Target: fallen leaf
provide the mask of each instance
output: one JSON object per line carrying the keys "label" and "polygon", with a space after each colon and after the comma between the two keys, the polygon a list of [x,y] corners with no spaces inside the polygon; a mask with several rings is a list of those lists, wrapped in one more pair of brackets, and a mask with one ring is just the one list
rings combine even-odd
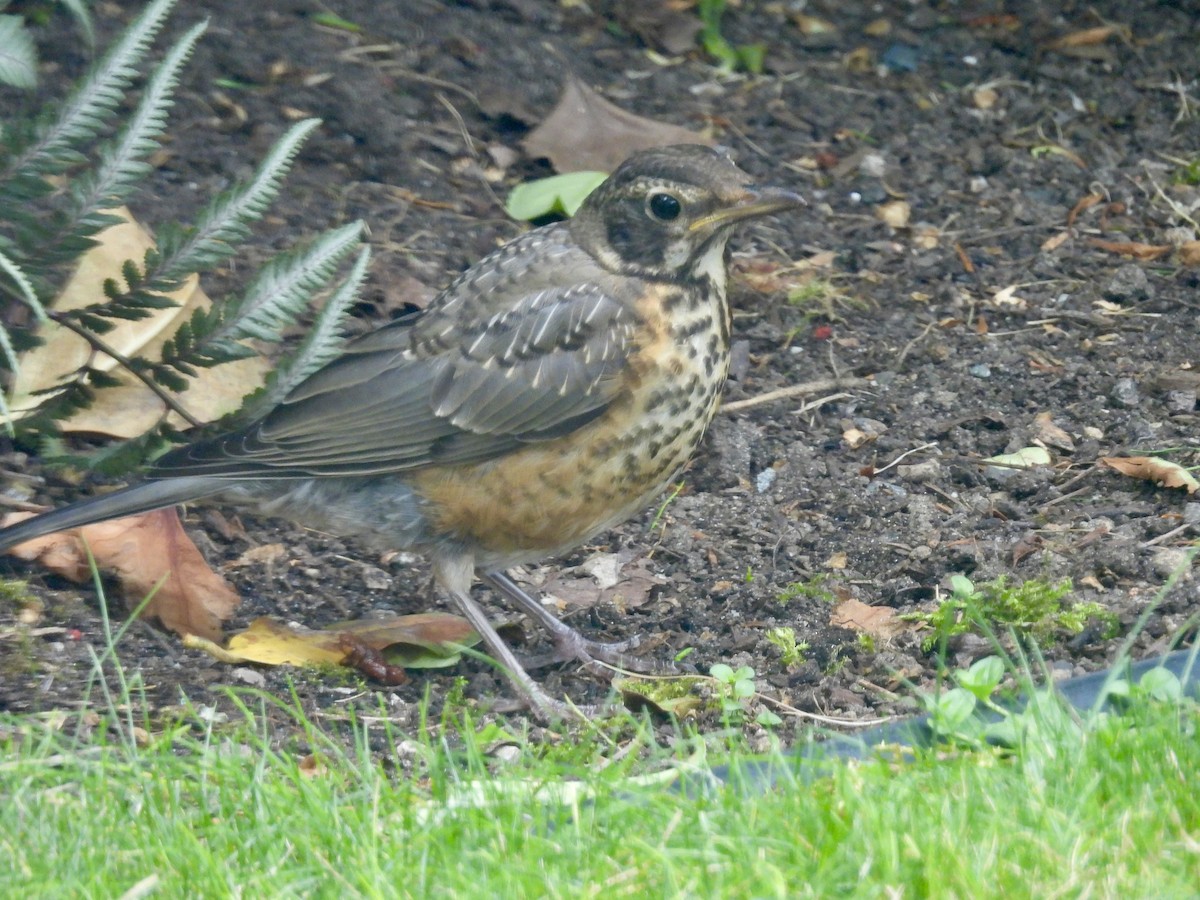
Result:
{"label": "fallen leaf", "polygon": [[1194,240],[1183,243],[1179,248],[1179,262],[1185,266],[1200,266],[1200,240]]}
{"label": "fallen leaf", "polygon": [[576,78],[568,77],[561,96],[553,111],[525,139],[523,144],[530,157],[547,157],[559,173],[587,170],[610,172],[635,151],[681,143],[713,145],[713,141],[705,135],[674,125],[637,116],[612,104]]}
{"label": "fallen leaf", "polygon": [[1037,439],[1044,443],[1070,453],[1075,449],[1073,439],[1066,431],[1053,423],[1051,413],[1044,412],[1037,415],[1034,420],[1037,431]]}
{"label": "fallen leaf", "polygon": [[895,610],[889,607],[871,606],[853,598],[848,598],[837,604],[831,613],[830,622],[831,626],[846,628],[884,639],[889,639],[901,633],[916,630],[919,624],[898,619]]}
{"label": "fallen leaf", "polygon": [[1045,448],[1036,446],[1022,448],[1012,453],[996,455],[982,460],[986,463],[1012,468],[1030,468],[1052,464],[1051,456]]}
{"label": "fallen leaf", "polygon": [[[666,579],[650,570],[648,560],[641,558],[631,561],[629,555],[617,554],[598,554],[576,568],[560,571],[544,583],[541,588],[543,594],[558,601],[562,606],[586,607],[606,602],[613,603],[624,609],[636,608],[645,604],[654,590],[666,583]],[[582,572],[587,577],[579,577]]]}
{"label": "fallen leaf", "polygon": [[1057,50],[1097,45],[1103,43],[1113,36],[1129,37],[1130,33],[1129,29],[1125,26],[1110,24],[1073,32],[1048,43],[1047,49]]}
{"label": "fallen leaf", "polygon": [[[221,636],[221,623],[232,615],[241,599],[221,576],[212,570],[183,529],[174,507],[84,526],[31,540],[11,548],[7,553],[40,564],[75,582],[90,581],[89,548],[99,570],[112,573],[117,578],[123,598],[130,604],[140,604],[146,596],[154,594],[142,611],[142,617],[159,619],[165,627],[180,634],[193,634],[213,639]],[[23,513],[8,515],[2,523],[7,526],[30,516]]]}
{"label": "fallen leaf", "polygon": [[1089,238],[1089,244],[1105,251],[1132,257],[1141,260],[1154,260],[1166,255],[1173,249],[1170,245],[1151,245],[1139,242],[1118,242],[1108,241],[1096,238]]}
{"label": "fallen leaf", "polygon": [[505,204],[505,211],[511,218],[521,221],[527,221],[558,213],[573,216],[589,194],[608,177],[605,172],[572,172],[520,184],[512,189]]}
{"label": "fallen leaf", "polygon": [[435,668],[456,663],[459,659],[458,647],[475,645],[480,640],[465,619],[447,613],[425,613],[413,615],[339,623],[326,629],[316,630],[282,623],[268,617],[257,618],[243,631],[231,636],[224,648],[209,640],[185,637],[185,646],[203,650],[223,662],[237,664],[249,662],[266,665],[358,665],[356,657],[361,647],[378,654],[391,666],[409,668]]}
{"label": "fallen leaf", "polygon": [[1099,461],[1126,476],[1151,481],[1163,487],[1185,489],[1190,495],[1200,489],[1200,484],[1192,474],[1176,463],[1158,457],[1102,457]]}

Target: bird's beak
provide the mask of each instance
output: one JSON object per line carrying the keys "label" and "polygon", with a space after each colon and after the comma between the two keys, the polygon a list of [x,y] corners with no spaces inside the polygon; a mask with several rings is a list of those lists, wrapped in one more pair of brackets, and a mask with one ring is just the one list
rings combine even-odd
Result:
{"label": "bird's beak", "polygon": [[807,205],[804,199],[798,194],[785,189],[770,187],[749,187],[743,191],[726,206],[716,210],[692,222],[687,230],[694,232],[716,226],[727,225],[748,219]]}

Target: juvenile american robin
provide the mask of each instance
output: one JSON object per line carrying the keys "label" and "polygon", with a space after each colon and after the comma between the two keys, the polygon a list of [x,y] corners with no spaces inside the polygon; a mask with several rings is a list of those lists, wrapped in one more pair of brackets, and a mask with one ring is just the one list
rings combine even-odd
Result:
{"label": "juvenile american robin", "polygon": [[0,529],[0,549],[55,531],[212,496],[385,549],[412,549],[428,555],[435,577],[536,712],[549,716],[563,708],[530,677],[469,594],[475,575],[547,628],[563,658],[609,658],[615,647],[590,641],[555,617],[504,573],[514,565],[562,554],[644,508],[681,471],[714,415],[729,365],[730,313],[726,295],[728,237],[739,222],[802,205],[798,194],[759,185],[718,150],[682,144],[633,154],[585,202],[573,219],[524,233],[464,271],[423,310],[350,342],[339,357],[304,381],[273,411],[244,429],[179,447],[156,460],[141,483]]}

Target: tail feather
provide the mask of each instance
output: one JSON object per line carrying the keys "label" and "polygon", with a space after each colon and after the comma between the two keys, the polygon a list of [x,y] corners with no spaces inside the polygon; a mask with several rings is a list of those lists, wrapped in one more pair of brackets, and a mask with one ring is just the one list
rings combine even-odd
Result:
{"label": "tail feather", "polygon": [[200,476],[163,479],[140,483],[33,517],[0,530],[0,551],[4,551],[18,544],[49,534],[88,524],[140,513],[212,495],[230,487],[228,480]]}

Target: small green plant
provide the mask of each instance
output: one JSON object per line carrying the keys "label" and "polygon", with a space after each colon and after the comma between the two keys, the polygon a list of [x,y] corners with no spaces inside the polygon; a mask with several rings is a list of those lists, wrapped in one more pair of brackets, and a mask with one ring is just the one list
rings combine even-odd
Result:
{"label": "small green plant", "polygon": [[765,45],[760,43],[741,45],[734,45],[725,38],[721,29],[721,22],[728,0],[700,0],[697,11],[702,24],[700,40],[704,50],[717,60],[720,70],[726,74],[741,70],[756,74],[762,73],[766,49]]}
{"label": "small green plant", "polygon": [[[757,692],[754,669],[748,666],[742,666],[735,670],[727,664],[717,663],[710,667],[709,675],[716,682],[718,699],[721,709],[722,717],[728,724],[737,724],[743,721],[750,710],[750,702]],[[755,721],[765,727],[772,727],[781,723],[782,719],[772,711],[764,708],[756,714]]]}
{"label": "small green plant", "polygon": [[827,603],[835,603],[837,598],[829,589],[824,586],[829,576],[819,572],[803,582],[793,582],[786,586],[777,597],[778,603],[785,604],[797,598],[811,599]]}
{"label": "small green plant", "polygon": [[978,586],[961,574],[950,578],[951,593],[933,612],[907,614],[901,617],[908,620],[924,622],[933,627],[933,633],[922,643],[927,653],[950,637],[972,631],[981,626],[999,626],[1011,628],[1018,634],[1040,641],[1046,640],[1059,630],[1074,634],[1080,633],[1090,619],[1101,622],[1106,636],[1114,635],[1117,624],[1116,616],[1094,601],[1064,604],[1063,600],[1074,588],[1069,578],[1053,584],[1038,579],[1011,586],[1005,577]]}
{"label": "small green plant", "polygon": [[756,688],[754,679],[755,673],[752,667],[742,666],[735,670],[726,663],[716,663],[710,667],[709,675],[716,682],[723,713],[727,715],[739,715],[745,712],[745,702],[755,694]]}
{"label": "small green plant", "polygon": [[1173,180],[1178,184],[1182,184],[1194,186],[1200,185],[1200,155],[1188,162],[1180,166],[1175,172]]}
{"label": "small green plant", "polygon": [[806,660],[805,654],[810,645],[806,642],[797,642],[795,630],[790,627],[776,627],[768,630],[766,634],[766,640],[779,650],[781,664],[786,668],[790,668],[802,665]]}

